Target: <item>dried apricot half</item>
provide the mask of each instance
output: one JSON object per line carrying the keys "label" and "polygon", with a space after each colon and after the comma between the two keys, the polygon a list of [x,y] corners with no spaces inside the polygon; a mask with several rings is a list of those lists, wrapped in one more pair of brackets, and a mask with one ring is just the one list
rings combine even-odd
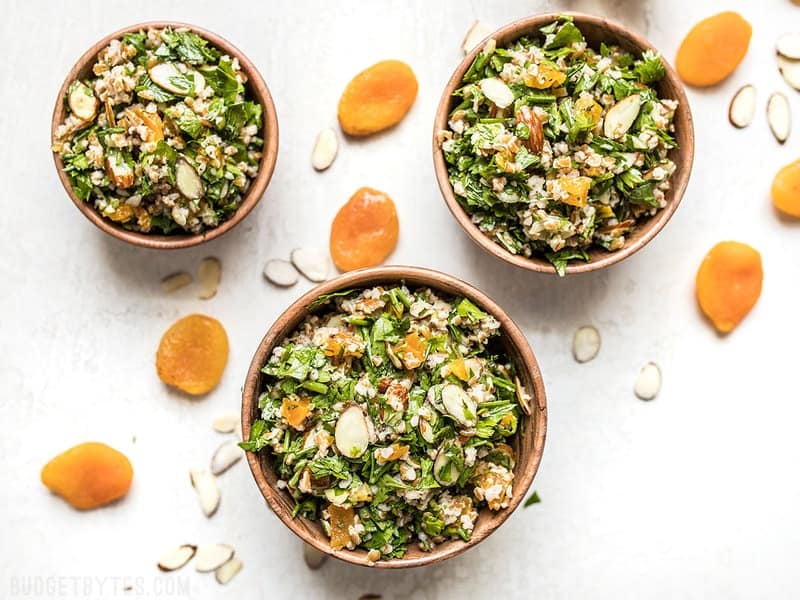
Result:
{"label": "dried apricot half", "polygon": [[352,507],[341,507],[333,504],[329,504],[328,511],[330,518],[330,541],[332,549],[336,550],[340,550],[351,543],[350,528],[355,525],[355,514]]}
{"label": "dried apricot half", "polygon": [[375,64],[355,76],[347,85],[340,99],[338,110],[338,118],[341,128],[346,134],[354,136],[366,136],[389,128],[400,122],[414,103],[418,89],[418,83],[412,70],[406,63],[396,60],[385,60]]}
{"label": "dried apricot half", "polygon": [[214,318],[199,314],[192,314],[176,321],[162,336],[156,356],[156,365],[159,378],[165,383],[193,395],[199,395],[207,393],[219,383],[227,362],[229,349],[227,334],[221,323]]}
{"label": "dried apricot half", "polygon": [[763,276],[762,260],[758,251],[746,244],[733,241],[724,241],[713,247],[700,265],[696,278],[696,291],[700,308],[720,333],[727,333],[734,329],[744,318],[755,305],[761,293]]}
{"label": "dried apricot half", "polygon": [[58,495],[75,508],[83,510],[92,509],[102,506],[125,496],[131,485],[133,474],[131,463],[125,455],[107,445],[97,442],[86,442],[73,447],[49,461],[41,471],[41,480],[46,487]]}
{"label": "dried apricot half", "polygon": [[399,224],[394,202],[387,194],[364,186],[358,190],[338,212],[332,223],[330,238],[330,251],[335,265],[343,272],[378,265],[390,255],[398,242]]}
{"label": "dried apricot half", "polygon": [[780,169],[773,180],[771,191],[772,198],[774,206],[780,211],[790,216],[796,217],[800,217],[800,160],[796,160]]}
{"label": "dried apricot half", "polygon": [[748,50],[752,29],[751,24],[736,12],[726,11],[709,17],[697,23],[688,33],[679,47],[676,58],[676,68],[682,80],[689,85],[702,87],[715,85],[729,76],[742,61]]}

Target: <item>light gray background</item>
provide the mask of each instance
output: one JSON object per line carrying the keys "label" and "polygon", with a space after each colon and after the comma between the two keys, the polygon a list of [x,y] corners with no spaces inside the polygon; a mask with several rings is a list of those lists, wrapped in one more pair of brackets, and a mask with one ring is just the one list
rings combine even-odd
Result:
{"label": "light gray background", "polygon": [[[786,0],[547,2],[540,1],[178,2],[60,2],[4,0],[0,30],[0,161],[3,209],[0,213],[0,411],[4,531],[0,535],[0,596],[11,599],[35,583],[40,597],[355,598],[370,591],[387,598],[786,598],[800,595],[800,498],[797,371],[797,224],[782,221],[771,209],[768,186],[777,167],[797,158],[798,131],[780,148],[768,132],[763,108],[771,90],[785,90],[797,112],[799,98],[782,82],[772,61],[775,38],[785,29],[800,28],[800,9]],[[299,541],[268,511],[243,462],[221,478],[222,506],[214,519],[201,516],[186,470],[205,463],[222,438],[209,429],[213,416],[238,408],[241,383],[253,350],[272,320],[310,283],[282,292],[262,281],[262,263],[301,245],[326,245],[330,222],[340,205],[362,184],[385,190],[396,200],[401,224],[400,242],[389,262],[434,267],[461,277],[494,295],[526,332],[543,368],[549,399],[549,432],[544,459],[534,484],[543,503],[517,512],[480,547],[436,567],[404,572],[377,572],[330,561],[316,573],[304,567]],[[682,36],[699,18],[731,7],[739,10],[755,25],[750,51],[736,74],[715,89],[689,92],[696,124],[697,156],[688,193],[671,223],[646,250],[605,272],[557,280],[508,267],[477,248],[458,228],[442,202],[435,182],[429,149],[433,115],[443,86],[460,57],[459,42],[475,17],[500,25],[540,10],[579,9],[604,12],[646,35],[671,61]],[[181,20],[211,29],[232,41],[256,63],[272,90],[280,119],[280,155],[272,184],[258,208],[233,232],[200,248],[174,252],[146,251],[112,240],[97,230],[73,207],[59,184],[48,149],[50,115],[60,83],[75,60],[95,39],[130,23],[159,18]],[[320,127],[334,124],[337,100],[346,82],[361,69],[383,58],[404,59],[415,69],[420,96],[397,130],[364,142],[344,142],[334,167],[320,175],[310,169],[310,149]],[[763,253],[765,277],[762,299],[747,320],[727,339],[716,336],[695,308],[694,273],[706,250],[724,238],[749,242]],[[195,402],[167,390],[156,377],[153,357],[161,334],[176,318],[198,310],[221,319],[231,338],[231,358],[219,389]],[[129,455],[137,471],[130,496],[112,508],[81,514],[47,492],[39,482],[39,469],[51,456],[87,438],[105,441]],[[231,542],[246,567],[227,588],[189,569],[166,577],[154,565],[161,552],[181,542]],[[168,297],[159,290],[160,278],[177,270],[192,270],[207,254],[221,257],[225,275],[217,298],[200,302],[189,292]],[[759,87],[757,119],[748,130],[736,131],[727,122],[727,102],[735,90],[748,81]],[[603,350],[594,362],[578,366],[569,355],[572,332],[585,322],[597,325],[603,334]],[[649,359],[659,363],[665,376],[662,394],[650,404],[637,400],[631,391],[639,367]],[[135,582],[135,591],[123,593],[123,577]]]}

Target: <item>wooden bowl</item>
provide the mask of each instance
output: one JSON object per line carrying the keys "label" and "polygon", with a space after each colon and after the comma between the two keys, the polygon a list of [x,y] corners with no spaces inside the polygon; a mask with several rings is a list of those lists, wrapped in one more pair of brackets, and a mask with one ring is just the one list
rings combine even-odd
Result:
{"label": "wooden bowl", "polygon": [[244,439],[248,439],[252,423],[258,416],[258,398],[263,388],[261,368],[268,360],[274,347],[292,332],[309,313],[307,306],[319,296],[342,290],[403,282],[411,286],[425,286],[451,295],[467,297],[478,306],[495,317],[501,324],[502,339],[509,354],[518,367],[521,381],[532,398],[532,415],[523,418],[514,441],[517,458],[514,483],[514,496],[509,507],[498,512],[482,508],[470,541],[452,540],[437,546],[429,553],[420,551],[413,542],[403,558],[379,561],[370,565],[363,550],[332,550],[329,541],[320,524],[301,517],[292,518],[293,500],[288,492],[277,487],[277,477],[271,466],[269,452],[247,453],[247,459],[256,482],[268,504],[284,524],[305,542],[325,553],[352,564],[382,568],[407,568],[438,562],[454,556],[479,543],[500,526],[524,498],[537,471],[543,452],[546,427],[546,396],[541,374],[535,357],[524,335],[507,314],[488,296],[457,278],[436,271],[413,267],[391,266],[356,271],[342,275],[319,285],[294,302],[274,323],[260,343],[251,362],[243,390],[242,413],[242,428]]}
{"label": "wooden bowl", "polygon": [[276,163],[278,147],[278,129],[277,116],[271,95],[262,77],[252,62],[238,49],[222,37],[196,26],[173,21],[158,21],[131,25],[108,35],[96,43],[82,55],[67,76],[58,93],[52,117],[51,138],[55,138],[56,128],[65,120],[66,110],[64,99],[69,85],[75,80],[90,77],[98,53],[109,44],[111,40],[119,38],[124,34],[150,28],[186,28],[198,34],[224,53],[237,58],[248,80],[245,87],[251,97],[263,106],[263,122],[260,134],[264,142],[259,170],[236,212],[226,221],[214,228],[199,234],[148,234],[130,231],[100,215],[91,202],[83,202],[73,191],[62,160],[57,152],[53,152],[54,161],[62,184],[75,206],[96,226],[113,237],[139,246],[157,249],[179,249],[197,245],[220,236],[231,229],[244,219],[261,199],[271,178]]}
{"label": "wooden bowl", "polygon": [[[684,88],[675,71],[662,56],[667,75],[655,86],[660,97],[677,100],[679,104],[674,116],[675,134],[679,146],[668,153],[677,168],[671,179],[671,188],[666,194],[666,206],[655,215],[639,222],[636,229],[628,235],[625,247],[613,253],[600,248],[593,248],[588,251],[590,262],[570,261],[566,269],[567,273],[589,272],[605,268],[630,256],[646,245],[664,227],[678,207],[688,182],[694,157],[694,133],[692,116]],[[554,267],[543,257],[528,258],[511,253],[480,231],[457,200],[449,180],[445,158],[436,138],[437,132],[447,129],[448,116],[457,103],[452,94],[461,84],[462,78],[483,46],[482,42],[462,60],[445,87],[437,111],[434,124],[433,153],[435,172],[441,192],[448,207],[460,225],[476,243],[491,254],[509,263],[528,270],[545,273],[555,273]],[[506,25],[489,36],[497,41],[498,48],[504,46],[523,36],[538,34],[539,28],[552,22],[561,14],[572,15],[575,23],[583,33],[589,46],[597,48],[601,42],[617,45],[630,52],[640,54],[646,50],[656,50],[648,41],[620,24],[601,17],[578,13],[569,12],[538,14]]]}

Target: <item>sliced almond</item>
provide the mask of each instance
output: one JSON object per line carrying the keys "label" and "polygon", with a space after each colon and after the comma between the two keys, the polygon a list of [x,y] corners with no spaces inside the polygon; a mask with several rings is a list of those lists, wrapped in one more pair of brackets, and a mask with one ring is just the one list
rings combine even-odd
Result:
{"label": "sliced almond", "polygon": [[224,585],[228,583],[242,569],[243,565],[242,561],[237,558],[233,558],[216,569],[215,574],[215,579],[219,584]]}
{"label": "sliced almond", "polygon": [[390,342],[385,342],[385,347],[386,353],[395,368],[402,369],[403,365],[401,360],[396,354]]}
{"label": "sliced almond", "polygon": [[528,149],[534,154],[541,154],[544,143],[544,135],[542,123],[534,111],[527,106],[521,106],[516,114],[517,120],[528,126],[529,132],[529,138],[524,142]]}
{"label": "sliced almond", "polygon": [[778,39],[776,43],[776,50],[778,54],[788,59],[795,60],[800,60],[800,32],[783,33]]}
{"label": "sliced almond", "polygon": [[477,422],[477,406],[475,402],[460,386],[453,384],[448,384],[443,387],[441,392],[442,404],[446,411],[451,416],[460,424],[466,427],[473,427]]}
{"label": "sliced almond", "polygon": [[330,261],[328,253],[318,248],[310,247],[293,249],[290,256],[291,262],[299,272],[312,282],[321,282],[326,280],[328,276],[330,268]]}
{"label": "sliced almond", "polygon": [[732,99],[729,108],[729,120],[732,125],[738,128],[744,128],[750,125],[753,119],[756,108],[756,88],[752,85],[748,84],[740,88],[736,93]]}
{"label": "sliced almond", "polygon": [[303,555],[305,563],[311,570],[315,570],[321,567],[326,561],[329,556],[325,553],[308,544],[303,543]]}
{"label": "sliced almond", "polygon": [[221,263],[216,257],[206,257],[200,263],[198,270],[198,280],[201,287],[201,291],[198,298],[204,300],[212,298],[216,295],[221,279],[222,272]]}
{"label": "sliced almond", "polygon": [[530,404],[530,397],[521,382],[518,376],[515,376],[516,397],[522,409],[525,414],[530,416],[532,412]]}
{"label": "sliced almond", "polygon": [[116,127],[116,120],[112,105],[110,99],[106,97],[105,103],[104,101],[105,112],[109,127]]}
{"label": "sliced almond", "polygon": [[584,326],[577,329],[573,337],[572,353],[575,360],[580,363],[584,363],[590,361],[596,357],[599,352],[601,345],[601,338],[598,330],[592,326]]}
{"label": "sliced almond", "polygon": [[654,363],[650,362],[643,366],[636,380],[634,388],[635,395],[642,400],[652,400],[657,396],[660,390],[662,382],[662,378],[660,368]]}
{"label": "sliced almond", "polygon": [[186,198],[190,200],[201,198],[204,193],[202,179],[193,166],[186,160],[182,158],[177,161],[175,169],[176,186],[179,192]]}
{"label": "sliced almond", "polygon": [[640,111],[641,99],[640,95],[637,93],[624,98],[611,107],[605,117],[603,127],[604,135],[611,139],[620,139],[626,134],[636,119]]}
{"label": "sliced almond", "polygon": [[352,404],[345,409],[339,417],[335,427],[335,443],[342,455],[351,458],[358,458],[366,451],[369,441],[369,429],[362,409],[357,404]]}
{"label": "sliced almond", "polygon": [[193,280],[192,276],[186,272],[177,272],[163,278],[161,283],[162,289],[165,293],[172,293],[190,284]]}
{"label": "sliced almond", "polygon": [[264,277],[273,284],[282,287],[290,287],[294,285],[298,282],[299,276],[297,270],[290,262],[280,259],[270,259],[265,265],[263,272]]}
{"label": "sliced almond", "polygon": [[124,159],[121,154],[114,152],[107,156],[105,161],[106,171],[114,186],[120,189],[126,189],[130,187],[134,184],[134,172],[132,168]]}
{"label": "sliced almond", "polygon": [[320,131],[317,137],[312,153],[312,165],[315,170],[322,171],[330,167],[336,157],[338,149],[338,140],[335,131],[331,128],[325,128]]}
{"label": "sliced almond", "polygon": [[206,544],[198,547],[195,556],[195,567],[198,572],[208,572],[213,571],[225,564],[233,558],[235,551],[233,547],[225,544]]}
{"label": "sliced almond", "polygon": [[420,433],[421,437],[429,444],[433,444],[435,440],[435,436],[433,427],[425,417],[419,417],[419,421],[418,426]]}
{"label": "sliced almond", "polygon": [[68,104],[70,109],[75,116],[83,121],[92,121],[97,114],[99,106],[99,101],[90,87],[79,81],[75,81],[69,88],[68,99]]}
{"label": "sliced almond", "polygon": [[232,441],[228,441],[219,446],[212,456],[211,463],[211,472],[215,475],[219,475],[225,472],[240,460],[243,456],[243,452],[236,442]]}
{"label": "sliced almond", "polygon": [[212,426],[214,430],[220,433],[231,433],[235,431],[240,422],[240,417],[238,413],[230,413],[218,416],[212,421]]}
{"label": "sliced almond", "polygon": [[181,568],[192,559],[197,549],[195,545],[185,544],[169,551],[160,558],[157,564],[158,568],[162,571],[168,572],[176,570]]}
{"label": "sliced almond", "polygon": [[462,51],[467,54],[477,46],[479,45],[481,41],[493,33],[497,28],[486,23],[476,20],[467,32],[461,44]]}
{"label": "sliced almond", "polygon": [[447,454],[448,445],[444,445],[439,450],[434,460],[433,471],[434,477],[438,483],[445,487],[448,487],[457,483],[460,473],[455,463]]}
{"label": "sliced almond", "polygon": [[217,484],[216,478],[210,471],[206,470],[192,469],[190,473],[191,482],[198,496],[200,506],[204,514],[208,517],[213,516],[219,507],[220,501],[220,493]]}
{"label": "sliced almond", "polygon": [[173,80],[175,78],[181,78],[185,77],[174,63],[157,63],[148,69],[148,73],[152,81],[161,88],[175,95],[184,96],[188,95],[185,87],[176,85]]}
{"label": "sliced almond", "polygon": [[791,110],[788,99],[783,93],[775,92],[769,97],[767,105],[767,117],[770,128],[777,141],[782,144],[788,139],[791,131]]}
{"label": "sliced almond", "polygon": [[479,87],[482,93],[499,108],[505,108],[511,105],[514,101],[514,94],[505,82],[496,77],[483,79],[479,83]]}
{"label": "sliced almond", "polygon": [[787,84],[796,90],[800,90],[800,60],[791,60],[780,55],[777,55],[777,61],[780,72]]}

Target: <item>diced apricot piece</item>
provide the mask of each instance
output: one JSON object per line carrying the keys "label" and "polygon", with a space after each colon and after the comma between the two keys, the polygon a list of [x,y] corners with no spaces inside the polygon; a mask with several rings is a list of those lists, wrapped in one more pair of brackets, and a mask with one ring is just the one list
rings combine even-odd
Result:
{"label": "diced apricot piece", "polygon": [[193,395],[200,395],[209,392],[219,383],[227,362],[229,349],[227,334],[221,323],[214,318],[198,314],[193,314],[176,321],[162,336],[156,356],[156,365],[159,378],[165,383]]}
{"label": "diced apricot piece", "polygon": [[396,245],[399,232],[399,224],[394,203],[390,197],[384,193],[370,188],[365,187],[359,189],[338,212],[331,226],[330,249],[334,264],[343,272],[378,265],[390,255]]}
{"label": "diced apricot piece", "polygon": [[469,376],[465,362],[463,358],[457,358],[449,363],[449,371],[458,378],[463,381],[467,381],[469,378]]}
{"label": "diced apricot piece", "polygon": [[746,244],[733,241],[726,241],[718,244],[709,252],[700,266],[696,278],[696,289],[698,301],[701,309],[719,332],[726,333],[734,329],[744,318],[755,305],[761,293],[763,276],[761,256],[755,249]]}
{"label": "diced apricot piece", "polygon": [[538,71],[536,75],[532,75],[528,73],[523,75],[523,81],[526,86],[536,89],[546,89],[559,86],[566,80],[566,74],[558,70],[555,66],[548,63],[540,63],[538,66]]}
{"label": "diced apricot piece", "polygon": [[340,550],[348,545],[351,541],[349,530],[355,523],[355,514],[352,507],[343,507],[332,504],[328,505],[328,511],[330,519],[330,541],[332,550]]}
{"label": "diced apricot piece", "polygon": [[581,207],[586,206],[587,202],[589,189],[592,182],[591,178],[583,176],[573,177],[562,176],[557,179],[558,183],[561,188],[568,196],[561,198],[561,202],[574,206]]}
{"label": "diced apricot piece", "polygon": [[375,64],[355,76],[347,85],[341,97],[338,108],[338,119],[343,132],[353,136],[366,136],[389,128],[401,121],[413,104],[417,95],[418,83],[412,70],[406,63],[396,60],[385,60]]}
{"label": "diced apricot piece", "polygon": [[773,180],[771,192],[773,203],[778,210],[787,215],[795,217],[800,217],[800,160],[796,160],[780,169]]}
{"label": "diced apricot piece", "polygon": [[60,496],[75,508],[83,510],[92,509],[108,504],[126,495],[131,485],[133,474],[132,466],[126,456],[113,448],[98,442],[88,442],[77,445],[58,455],[45,465],[41,472],[41,480],[46,487]]}
{"label": "diced apricot piece", "polygon": [[678,50],[676,60],[676,68],[682,80],[687,84],[700,87],[715,85],[731,75],[747,53],[752,31],[751,24],[736,12],[727,11],[709,17],[696,24],[685,37]]}
{"label": "diced apricot piece", "polygon": [[404,336],[404,340],[395,348],[395,352],[399,357],[406,369],[414,369],[420,366],[424,360],[426,347],[425,343],[416,332]]}
{"label": "diced apricot piece", "polygon": [[157,113],[151,113],[146,111],[139,107],[135,107],[133,111],[142,121],[147,129],[147,134],[145,137],[145,141],[156,142],[164,139],[163,130],[163,123],[160,117]]}
{"label": "diced apricot piece", "polygon": [[295,395],[283,397],[281,408],[281,416],[293,427],[298,427],[303,423],[311,411],[311,401],[307,398],[302,398]]}
{"label": "diced apricot piece", "polygon": [[574,107],[577,112],[582,114],[590,119],[593,123],[597,124],[600,120],[602,116],[602,107],[589,95],[579,97]]}
{"label": "diced apricot piece", "polygon": [[116,208],[113,212],[108,215],[111,220],[115,222],[126,222],[130,220],[134,216],[135,212],[133,207],[127,204],[122,204]]}

